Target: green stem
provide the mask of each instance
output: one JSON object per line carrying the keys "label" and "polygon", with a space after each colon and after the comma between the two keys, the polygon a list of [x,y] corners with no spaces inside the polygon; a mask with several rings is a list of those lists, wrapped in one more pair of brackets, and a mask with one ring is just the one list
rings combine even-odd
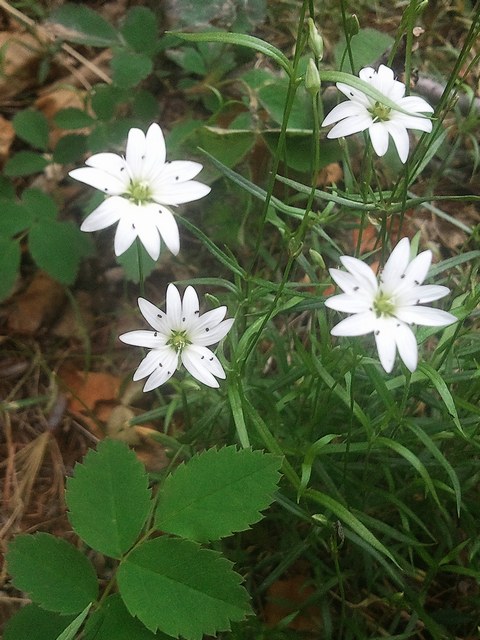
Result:
{"label": "green stem", "polygon": [[141,247],[142,247],[140,239],[137,236],[136,241],[137,254],[139,274],[139,279],[140,295],[145,298],[145,284],[143,264],[142,255],[142,251]]}

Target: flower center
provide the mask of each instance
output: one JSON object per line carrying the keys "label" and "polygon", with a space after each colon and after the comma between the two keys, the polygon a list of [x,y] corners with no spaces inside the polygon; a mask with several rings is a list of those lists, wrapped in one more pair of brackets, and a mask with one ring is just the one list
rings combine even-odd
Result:
{"label": "flower center", "polygon": [[395,303],[392,299],[391,295],[381,291],[380,290],[378,294],[373,303],[373,308],[375,313],[377,317],[392,317],[395,313],[396,307]]}
{"label": "flower center", "polygon": [[390,120],[390,115],[391,109],[385,105],[377,101],[374,106],[369,109],[369,111],[375,121],[380,121],[382,122]]}
{"label": "flower center", "polygon": [[136,204],[140,205],[151,201],[152,197],[152,192],[149,184],[144,182],[132,181],[131,182],[126,192],[126,196]]}
{"label": "flower center", "polygon": [[167,343],[169,345],[178,353],[181,353],[185,347],[191,344],[191,341],[188,339],[186,330],[180,331],[182,330],[172,330],[170,338]]}

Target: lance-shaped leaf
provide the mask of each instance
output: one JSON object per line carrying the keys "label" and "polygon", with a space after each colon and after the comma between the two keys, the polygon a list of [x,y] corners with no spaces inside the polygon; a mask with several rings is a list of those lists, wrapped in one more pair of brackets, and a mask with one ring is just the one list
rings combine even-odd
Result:
{"label": "lance-shaped leaf", "polygon": [[216,552],[199,547],[196,543],[186,540],[160,537],[141,544],[131,552],[121,565],[117,575],[119,591],[130,614],[136,616],[152,632],[159,630],[176,638],[180,635],[187,640],[200,640],[205,635],[215,635],[218,631],[230,630],[230,621],[241,621],[250,611],[248,594],[240,584],[242,578],[232,570],[232,563]]}
{"label": "lance-shaped leaf", "polygon": [[39,533],[32,535],[18,535],[9,546],[7,557],[8,568],[14,585],[19,589],[28,593],[32,600],[45,609],[64,614],[77,614],[97,598],[98,592],[97,578],[93,567],[86,557],[76,548],[64,540],[45,533]]}
{"label": "lance-shaped leaf", "polygon": [[196,456],[187,463],[181,465],[167,478],[161,491],[155,517],[156,526],[164,531],[200,542],[218,539],[246,529],[252,524],[260,520],[262,516],[260,512],[272,502],[279,478],[279,471],[282,461],[280,457],[248,449],[238,450],[233,445],[219,450],[211,449]]}
{"label": "lance-shaped leaf", "polygon": [[68,480],[67,485],[66,501],[69,508],[69,519],[75,531],[88,545],[106,555],[118,558],[130,548],[140,534],[150,509],[150,494],[147,474],[133,452],[123,442],[112,440],[105,440],[98,445],[97,451],[90,451],[82,464],[76,464],[74,477]]}

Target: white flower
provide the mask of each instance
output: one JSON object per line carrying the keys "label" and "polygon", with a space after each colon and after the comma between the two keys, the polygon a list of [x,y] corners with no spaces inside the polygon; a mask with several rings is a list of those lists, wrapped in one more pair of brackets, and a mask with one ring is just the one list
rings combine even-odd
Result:
{"label": "white flower", "polygon": [[164,205],[176,205],[196,200],[210,193],[209,187],[192,179],[202,170],[202,164],[190,161],[180,161],[166,162],[166,150],[164,137],[160,126],[154,123],[149,128],[146,135],[139,129],[133,128],[129,130],[125,157],[112,153],[97,153],[86,160],[86,166],[69,172],[69,176],[96,188],[106,194],[107,198],[86,218],[81,226],[82,231],[96,231],[110,226],[118,222],[114,243],[115,255],[122,255],[138,237],[153,260],[157,260],[160,253],[161,237],[170,251],[175,255],[179,252],[179,231],[172,212]]}
{"label": "white flower", "polygon": [[347,272],[336,269],[329,269],[331,276],[344,293],[328,298],[325,303],[327,307],[339,311],[354,314],[336,325],[331,332],[334,336],[358,336],[373,332],[381,364],[387,373],[392,370],[397,348],[401,358],[409,370],[413,372],[416,368],[418,359],[416,338],[409,325],[414,324],[430,326],[446,326],[458,320],[452,314],[438,309],[418,305],[445,297],[449,292],[448,287],[436,285],[422,285],[431,263],[432,253],[428,250],[422,252],[410,261],[410,244],[408,238],[403,238],[391,253],[378,280],[371,268],[360,260],[353,257],[343,256],[340,259]]}
{"label": "white flower", "polygon": [[422,98],[414,96],[405,97],[405,85],[394,79],[393,70],[381,64],[377,71],[369,67],[362,69],[359,74],[360,78],[370,84],[411,116],[395,110],[373,99],[357,89],[343,83],[337,83],[337,87],[349,100],[338,105],[331,111],[323,121],[322,126],[326,126],[337,123],[327,134],[327,138],[335,138],[347,136],[368,129],[373,148],[378,156],[383,156],[388,148],[390,134],[397,149],[401,161],[405,163],[408,157],[409,145],[409,139],[407,129],[414,129],[428,132],[432,131],[432,122],[427,118],[421,115],[422,112],[433,112],[433,108]]}
{"label": "white flower", "polygon": [[166,313],[145,299],[139,297],[138,302],[142,315],[155,331],[141,330],[128,332],[118,337],[124,343],[151,349],[141,362],[133,377],[135,381],[149,376],[143,391],[149,391],[165,383],[182,363],[192,376],[209,387],[220,387],[215,377],[225,379],[225,373],[220,361],[207,346],[220,341],[230,329],[234,319],[224,319],[227,309],[223,306],[199,316],[199,300],[194,288],[190,285],[186,288],[182,302],[178,289],[171,283],[166,291]]}

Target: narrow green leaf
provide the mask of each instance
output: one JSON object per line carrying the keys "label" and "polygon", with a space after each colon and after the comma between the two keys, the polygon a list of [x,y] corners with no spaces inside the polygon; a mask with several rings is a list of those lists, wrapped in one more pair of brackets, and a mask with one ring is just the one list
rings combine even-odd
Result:
{"label": "narrow green leaf", "polygon": [[215,32],[211,31],[195,33],[177,32],[173,31],[169,34],[184,40],[194,42],[217,42],[246,47],[257,51],[269,57],[285,70],[289,76],[292,72],[292,66],[288,58],[278,48],[263,40],[253,36],[243,34],[228,32]]}
{"label": "narrow green leaf", "polygon": [[82,553],[64,540],[45,533],[37,533],[33,535],[18,535],[9,546],[7,554],[7,561],[13,584],[19,589],[27,592],[33,601],[39,604],[42,608],[64,614],[77,614],[97,598],[98,590],[97,578],[92,565]]}
{"label": "narrow green leaf", "polygon": [[41,112],[31,109],[17,112],[12,121],[16,135],[32,146],[37,148],[43,151],[47,149],[48,145],[49,128],[47,120]]}
{"label": "narrow green leaf", "polygon": [[176,638],[181,636],[188,640],[200,640],[205,635],[214,635],[218,632],[230,630],[230,621],[241,621],[250,611],[248,594],[241,585],[242,578],[232,570],[232,563],[216,552],[199,547],[196,543],[186,540],[174,539],[164,536],[144,543],[133,550],[120,566],[117,576],[120,594],[130,614],[139,618],[147,628],[154,632],[158,629]]}
{"label": "narrow green leaf", "polygon": [[328,509],[334,514],[353,531],[365,542],[391,560],[395,565],[400,566],[392,554],[376,537],[368,528],[364,525],[346,508],[336,500],[325,494],[319,491],[311,489],[307,489],[304,495],[309,498]]}
{"label": "narrow green leaf", "polygon": [[42,172],[49,163],[49,161],[39,154],[31,151],[20,151],[9,158],[6,163],[4,169],[5,175],[13,177],[30,175],[36,173]]}
{"label": "narrow green leaf", "polygon": [[425,446],[431,454],[440,464],[446,472],[450,480],[455,493],[457,511],[457,515],[460,516],[461,500],[461,486],[457,474],[451,465],[434,442],[426,432],[412,421],[407,421],[407,426],[418,438]]}
{"label": "narrow green leaf", "polygon": [[0,300],[6,298],[12,290],[20,268],[21,253],[19,243],[17,240],[6,237],[0,237],[0,272],[1,276],[0,281]]}
{"label": "narrow green leaf", "polygon": [[53,11],[50,15],[48,19],[59,38],[63,40],[96,47],[108,47],[119,44],[120,40],[114,27],[110,24],[98,13],[89,8],[82,3],[81,4],[65,3]]}
{"label": "narrow green leaf", "polygon": [[416,470],[422,479],[425,485],[425,487],[430,493],[441,510],[445,511],[438,497],[435,487],[429,474],[425,466],[415,454],[406,447],[398,442],[385,437],[378,437],[375,441],[375,447],[384,445],[384,446],[394,451],[410,463],[412,467]]}
{"label": "narrow green leaf", "polygon": [[171,640],[171,636],[168,636],[160,632],[154,633],[150,631],[136,618],[131,616],[124,604],[119,594],[113,594],[104,601],[99,609],[97,609],[89,619],[84,630],[85,640]]}
{"label": "narrow green leaf", "polygon": [[234,445],[217,450],[213,448],[195,456],[186,463],[181,464],[166,480],[160,494],[155,517],[155,525],[161,530],[200,542],[219,539],[245,529],[262,518],[261,511],[270,505],[280,477],[279,471],[283,458],[248,449],[238,450]]}
{"label": "narrow green leaf", "polygon": [[111,61],[112,75],[112,79],[115,85],[121,88],[128,88],[136,86],[152,72],[153,66],[151,59],[147,55],[126,50],[120,50],[114,56]]}
{"label": "narrow green leaf", "polygon": [[418,365],[418,371],[424,374],[425,377],[429,379],[439,394],[444,404],[456,427],[464,437],[465,436],[457,411],[453,398],[446,384],[439,373],[426,363],[423,362]]}
{"label": "narrow green leaf", "polygon": [[69,519],[75,531],[88,545],[106,555],[118,558],[128,550],[140,534],[150,509],[151,496],[148,487],[148,476],[133,452],[123,442],[107,439],[99,443],[96,451],[90,450],[83,463],[76,465],[74,476],[67,481],[66,503],[69,509]]}
{"label": "narrow green leaf", "polygon": [[31,228],[29,235],[29,246],[31,254],[37,265],[46,271],[54,278],[64,284],[72,284],[75,280],[81,259],[90,253],[91,247],[89,238],[79,230],[77,226],[70,222],[61,222],[54,220],[42,220]]}
{"label": "narrow green leaf", "polygon": [[85,607],[85,608],[64,630],[63,632],[59,634],[56,640],[74,640],[76,634],[82,625],[91,607],[91,603]]}
{"label": "narrow green leaf", "polygon": [[33,640],[32,635],[32,630],[35,629],[35,636],[34,640],[53,640],[72,620],[72,616],[63,616],[57,613],[45,610],[32,603],[23,607],[13,616],[9,620],[6,624],[4,631],[3,640]]}

